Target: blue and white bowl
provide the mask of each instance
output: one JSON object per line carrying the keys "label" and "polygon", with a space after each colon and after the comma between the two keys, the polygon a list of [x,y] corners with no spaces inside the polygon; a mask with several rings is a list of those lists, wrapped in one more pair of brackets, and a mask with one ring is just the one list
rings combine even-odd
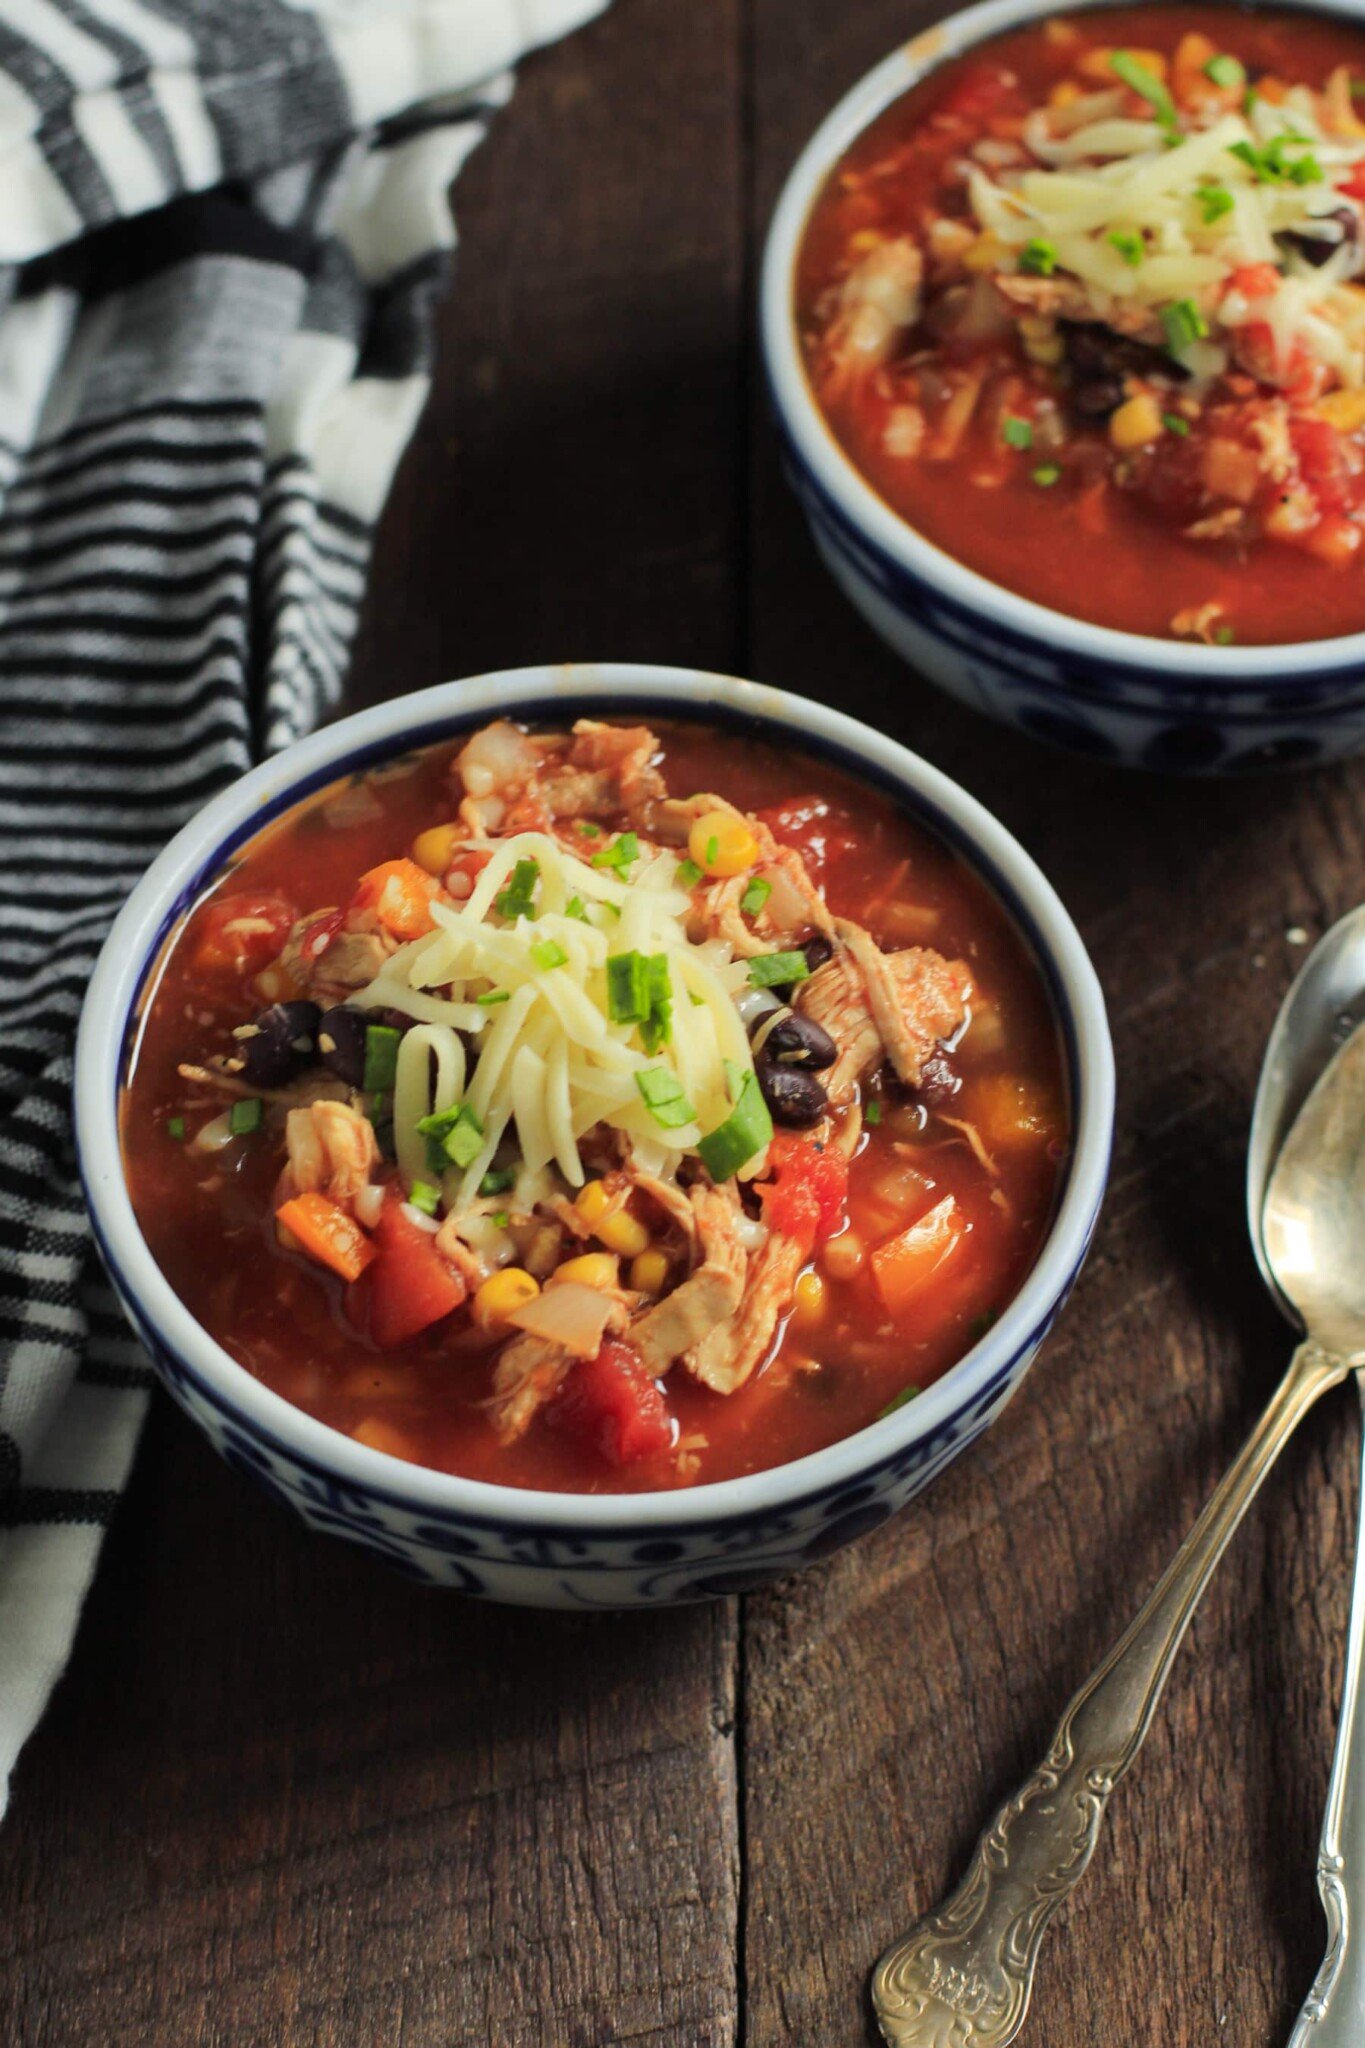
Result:
{"label": "blue and white bowl", "polygon": [[[884,640],[917,671],[973,708],[1028,734],[1104,760],[1166,772],[1231,773],[1326,762],[1365,746],[1365,634],[1276,647],[1206,647],[1098,627],[1017,596],[955,560],[900,518],[863,477],[832,434],[816,403],[803,365],[794,316],[794,270],[809,214],[829,174],[854,140],[893,102],[931,71],[996,35],[1056,13],[1055,0],[990,0],[949,18],[892,54],[852,88],[817,130],[782,189],[767,238],[761,284],[760,331],[768,388],[782,443],[784,466],[824,561],[847,596]],[[1359,21],[1358,5],[1309,7]]]}
{"label": "blue and white bowl", "polygon": [[[971,797],[915,755],[845,716],[754,683],[701,672],[629,665],[538,667],[438,686],[351,717],[300,743],[238,781],[181,831],[138,886],[111,931],[90,986],[78,1041],[75,1092],[77,1146],[93,1228],[115,1289],[170,1392],[223,1456],[315,1529],[347,1537],[419,1578],[502,1601],[549,1607],[627,1607],[696,1599],[755,1586],[825,1555],[884,1520],[918,1492],[995,1418],[1017,1386],[1077,1276],[1094,1226],[1108,1170],[1113,1118],[1113,1061],[1102,996],[1081,940],[1050,885],[1012,837]],[[1052,1230],[1019,1294],[971,1352],[917,1400],[851,1438],[774,1470],[688,1490],[601,1497],[503,1488],[414,1466],[353,1441],[292,1406],[239,1365],[199,1326],[158,1268],[133,1213],[119,1153],[118,1100],[134,1050],[138,1020],[168,936],[233,854],[271,820],[334,779],[416,747],[447,740],[494,716],[558,722],[582,715],[696,718],[814,751],[884,789],[966,856],[1002,899],[1038,958],[1064,1034],[1074,1129],[1073,1151]]]}

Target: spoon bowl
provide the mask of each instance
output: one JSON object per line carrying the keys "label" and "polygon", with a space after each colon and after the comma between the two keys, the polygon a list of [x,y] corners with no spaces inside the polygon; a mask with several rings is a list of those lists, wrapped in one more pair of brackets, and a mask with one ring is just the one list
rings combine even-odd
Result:
{"label": "spoon bowl", "polygon": [[1365,1359],[1365,1257],[1361,1256],[1362,1225],[1365,1221],[1365,1026],[1358,1025],[1321,1075],[1298,1114],[1276,1160],[1263,1205],[1259,1242],[1275,1290],[1313,1340],[1351,1363]]}

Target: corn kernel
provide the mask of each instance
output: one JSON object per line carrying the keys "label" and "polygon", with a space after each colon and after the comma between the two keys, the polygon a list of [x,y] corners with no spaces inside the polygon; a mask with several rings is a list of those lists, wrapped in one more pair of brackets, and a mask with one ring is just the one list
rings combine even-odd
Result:
{"label": "corn kernel", "polygon": [[1314,409],[1316,416],[1326,421],[1341,433],[1352,433],[1365,426],[1365,390],[1342,390],[1333,392],[1318,402]]}
{"label": "corn kernel", "polygon": [[607,1215],[595,1228],[595,1233],[601,1242],[614,1252],[632,1259],[649,1248],[650,1234],[646,1226],[623,1207]]}
{"label": "corn kernel", "polygon": [[573,1281],[593,1288],[608,1289],[616,1286],[618,1275],[618,1263],[616,1257],[607,1252],[591,1252],[572,1257],[556,1267],[552,1276],[553,1281]]}
{"label": "corn kernel", "polygon": [[665,1253],[657,1248],[651,1248],[640,1253],[633,1259],[630,1270],[630,1283],[632,1288],[644,1294],[655,1295],[661,1293],[669,1274],[669,1261]]}
{"label": "corn kernel", "polygon": [[1048,104],[1053,107],[1065,107],[1073,104],[1082,97],[1081,87],[1073,80],[1061,80],[1053,87],[1048,98]]}
{"label": "corn kernel", "polygon": [[703,814],[694,822],[689,835],[689,854],[693,861],[709,875],[724,878],[737,876],[753,866],[760,852],[757,839],[743,819],[727,812],[716,811]]}
{"label": "corn kernel", "polygon": [[808,1327],[817,1323],[823,1318],[827,1301],[827,1289],[824,1279],[812,1269],[800,1274],[795,1286],[793,1298],[794,1319],[799,1326]]}
{"label": "corn kernel", "polygon": [[987,273],[999,267],[1005,252],[1003,241],[992,233],[986,232],[979,235],[970,248],[966,249],[962,257],[963,265],[972,272]]}
{"label": "corn kernel", "polygon": [[576,1197],[575,1206],[583,1222],[591,1226],[601,1219],[612,1205],[610,1197],[603,1182],[599,1180],[592,1180],[587,1182]]}
{"label": "corn kernel", "polygon": [[1161,408],[1150,393],[1140,392],[1118,408],[1110,419],[1109,436],[1112,444],[1121,451],[1129,452],[1151,444],[1160,438],[1164,430]]}
{"label": "corn kernel", "polygon": [[257,994],[267,1003],[281,1002],[296,999],[302,991],[287,968],[277,961],[268,965],[256,976],[253,985]]}
{"label": "corn kernel", "polygon": [[540,1291],[538,1282],[526,1270],[515,1267],[506,1267],[494,1273],[479,1286],[473,1298],[472,1313],[475,1321],[486,1331],[500,1326],[517,1309],[536,1297]]}
{"label": "corn kernel", "polygon": [[429,828],[418,835],[412,845],[412,857],[425,871],[438,878],[444,877],[460,835],[460,828],[454,823]]}

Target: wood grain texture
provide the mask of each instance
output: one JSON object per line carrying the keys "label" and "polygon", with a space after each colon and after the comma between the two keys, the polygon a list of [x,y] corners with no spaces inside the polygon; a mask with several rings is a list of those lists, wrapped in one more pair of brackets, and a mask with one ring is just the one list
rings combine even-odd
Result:
{"label": "wood grain texture", "polygon": [[[1287,1337],[1259,1287],[1240,1216],[1243,1144],[1261,1046],[1302,945],[1363,893],[1365,770],[1243,785],[1161,785],[1040,751],[950,705],[884,652],[824,578],[779,477],[757,387],[749,298],[763,226],[787,164],[834,96],[934,11],[921,0],[621,0],[599,25],[526,65],[516,99],[457,190],[463,245],[434,397],[385,516],[352,697],[356,703],[455,674],[545,658],[621,655],[737,668],[859,711],[922,750],[996,809],[1057,882],[1097,959],[1118,1039],[1121,1114],[1111,1194],[1088,1270],[1032,1378],[997,1428],[890,1527],[783,1589],[705,1611],[580,1621],[497,1613],[410,1587],[342,1547],[305,1539],[217,1462],[163,1402],[102,1566],[71,1671],[22,1765],[0,1851],[0,2041],[23,2048],[369,2048],[606,2048],[858,2048],[867,2041],[866,1973],[882,1945],[954,1880],[988,1811],[1035,1759],[1064,1703],[1157,1574],[1283,1366]],[[1291,1448],[1214,1583],[1083,1889],[1047,1942],[1027,2039],[1044,2048],[1270,2048],[1282,2039],[1322,1949],[1311,1871],[1330,1755],[1355,1501],[1356,1423],[1349,1398],[1331,1399]]]}

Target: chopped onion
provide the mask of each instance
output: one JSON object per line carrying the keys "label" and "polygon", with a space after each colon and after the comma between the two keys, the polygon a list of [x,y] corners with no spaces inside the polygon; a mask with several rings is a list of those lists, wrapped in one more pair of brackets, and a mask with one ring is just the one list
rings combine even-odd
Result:
{"label": "chopped onion", "polygon": [[507,720],[496,720],[473,735],[457,758],[456,766],[469,796],[480,798],[527,781],[535,771],[538,757],[527,736]]}
{"label": "chopped onion", "polygon": [[600,1348],[604,1331],[616,1305],[612,1296],[580,1282],[566,1280],[549,1284],[542,1293],[510,1314],[508,1320],[524,1331],[559,1345],[583,1358],[594,1358]]}
{"label": "chopped onion", "polygon": [[377,1226],[384,1203],[384,1189],[376,1184],[368,1184],[357,1191],[353,1203],[355,1218],[365,1229],[372,1229]]}

